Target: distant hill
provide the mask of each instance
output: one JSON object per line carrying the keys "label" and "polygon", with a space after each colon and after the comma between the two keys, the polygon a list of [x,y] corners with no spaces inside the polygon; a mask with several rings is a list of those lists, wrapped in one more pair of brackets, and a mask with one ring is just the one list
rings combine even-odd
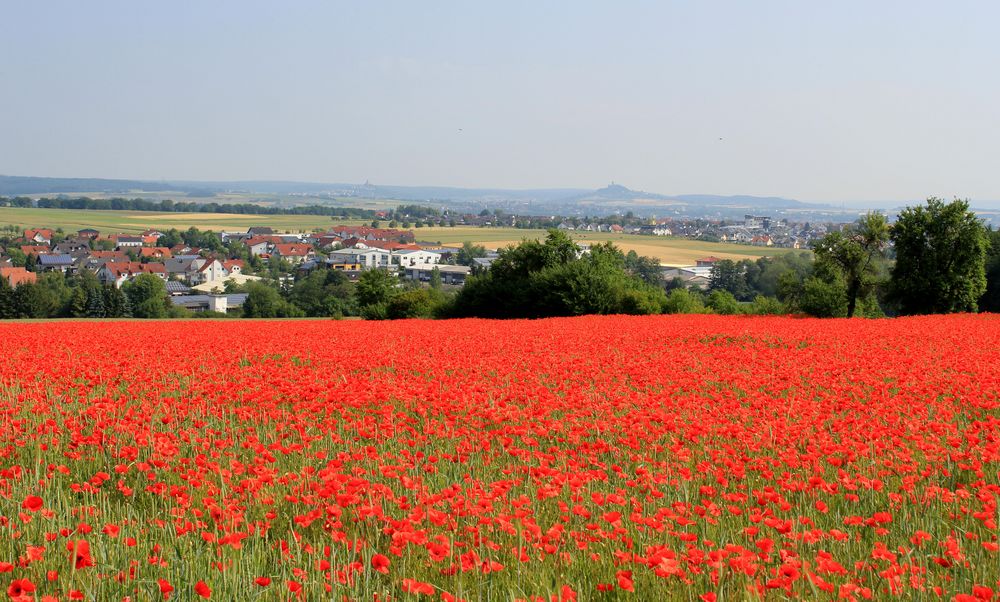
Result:
{"label": "distant hill", "polygon": [[378,185],[367,182],[363,184],[278,181],[152,181],[85,178],[62,178],[15,176],[0,176],[0,196],[88,193],[126,194],[138,192],[159,192],[198,196],[208,196],[223,192],[240,192],[250,194],[310,194],[373,199],[388,199],[408,202],[463,206],[499,204],[528,205],[536,209],[561,208],[577,206],[612,211],[628,207],[634,201],[649,207],[661,206],[721,207],[757,209],[816,208],[825,206],[777,197],[699,195],[670,195],[634,190],[617,183],[595,190],[574,188],[516,189]]}
{"label": "distant hill", "polygon": [[158,183],[129,180],[86,178],[62,178],[15,176],[0,176],[0,195],[7,196],[34,194],[53,194],[86,192],[125,193],[136,190],[153,191],[167,191],[186,192],[195,188],[180,186],[171,183],[163,182]]}
{"label": "distant hill", "polygon": [[743,195],[726,196],[694,194],[692,195],[677,195],[672,198],[694,205],[731,206],[745,206],[765,208],[819,207],[823,205],[778,197],[762,197]]}

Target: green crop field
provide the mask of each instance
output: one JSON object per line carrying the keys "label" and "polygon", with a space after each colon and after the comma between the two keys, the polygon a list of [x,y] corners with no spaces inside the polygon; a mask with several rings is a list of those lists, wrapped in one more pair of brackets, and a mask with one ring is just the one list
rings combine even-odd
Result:
{"label": "green crop field", "polygon": [[151,228],[165,229],[174,228],[182,230],[194,226],[202,230],[244,230],[252,226],[268,226],[281,231],[311,231],[315,229],[325,230],[336,224],[359,224],[364,222],[353,220],[333,219],[327,216],[309,215],[245,215],[221,213],[193,213],[49,209],[0,207],[0,225],[14,225],[20,228],[41,227],[60,228],[69,233],[85,228],[93,228],[105,233],[135,233]]}

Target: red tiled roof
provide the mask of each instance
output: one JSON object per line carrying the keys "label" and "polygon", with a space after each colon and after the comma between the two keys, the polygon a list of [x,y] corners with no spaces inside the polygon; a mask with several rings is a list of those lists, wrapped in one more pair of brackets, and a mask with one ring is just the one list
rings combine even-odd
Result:
{"label": "red tiled roof", "polygon": [[37,274],[28,271],[22,267],[0,267],[0,278],[4,278],[8,280],[9,284],[14,287],[24,283],[35,283],[37,280]]}
{"label": "red tiled roof", "polygon": [[97,259],[119,259],[122,261],[128,261],[126,254],[120,251],[103,251],[97,250],[89,252],[91,257]]}
{"label": "red tiled roof", "polygon": [[53,235],[53,230],[49,229],[28,229],[24,231],[24,237],[27,239],[32,239],[38,234],[42,235],[46,240],[51,240]]}
{"label": "red tiled roof", "polygon": [[31,255],[48,254],[50,251],[50,247],[43,245],[21,245],[20,250],[26,255]]}
{"label": "red tiled roof", "polygon": [[311,245],[299,244],[277,244],[275,247],[275,252],[281,256],[287,256],[304,257],[308,255],[312,249]]}
{"label": "red tiled roof", "polygon": [[144,247],[140,249],[140,255],[144,257],[171,258],[172,254],[169,248],[163,247]]}
{"label": "red tiled roof", "polygon": [[164,264],[160,263],[151,263],[127,262],[108,262],[103,266],[117,278],[123,275],[130,275],[146,273],[153,274],[166,274],[166,269]]}

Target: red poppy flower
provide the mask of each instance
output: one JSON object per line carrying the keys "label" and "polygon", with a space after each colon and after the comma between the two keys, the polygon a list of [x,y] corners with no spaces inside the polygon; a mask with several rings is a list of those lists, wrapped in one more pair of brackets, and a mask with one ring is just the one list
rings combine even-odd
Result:
{"label": "red poppy flower", "polygon": [[211,597],[212,591],[208,585],[204,581],[200,580],[195,584],[194,590],[197,595],[201,597],[206,599]]}
{"label": "red poppy flower", "polygon": [[374,554],[371,559],[371,565],[373,569],[381,573],[386,574],[389,572],[389,568],[391,563],[389,558],[381,554]]}
{"label": "red poppy flower", "polygon": [[89,543],[85,540],[74,540],[67,542],[67,550],[71,552],[70,560],[73,565],[77,570],[95,565],[90,552]]}

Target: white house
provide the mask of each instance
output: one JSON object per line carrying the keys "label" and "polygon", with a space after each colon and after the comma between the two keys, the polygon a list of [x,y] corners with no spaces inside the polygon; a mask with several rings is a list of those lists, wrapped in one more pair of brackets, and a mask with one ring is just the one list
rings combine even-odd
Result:
{"label": "white house", "polygon": [[356,263],[361,265],[363,269],[380,268],[388,268],[393,265],[391,252],[380,249],[342,249],[329,252],[329,258],[331,262],[352,264]]}
{"label": "white house", "polygon": [[392,252],[392,263],[403,268],[421,266],[428,266],[441,263],[441,255],[432,251],[409,249],[404,250],[400,250]]}
{"label": "white house", "polygon": [[227,270],[221,262],[215,259],[210,260],[199,260],[205,262],[197,270],[191,279],[194,284],[213,281],[222,279],[229,275]]}

